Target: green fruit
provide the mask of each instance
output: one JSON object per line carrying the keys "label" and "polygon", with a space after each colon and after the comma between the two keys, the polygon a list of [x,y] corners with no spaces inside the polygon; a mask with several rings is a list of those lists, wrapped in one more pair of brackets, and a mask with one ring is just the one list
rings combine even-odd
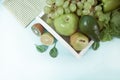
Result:
{"label": "green fruit", "polygon": [[31,28],[34,34],[38,35],[36,36],[41,36],[42,33],[43,35],[44,30],[43,26],[41,24],[37,23],[35,24],[31,27]]}
{"label": "green fruit", "polygon": [[102,0],[103,4],[103,8],[104,12],[108,12],[120,7],[120,0]]}
{"label": "green fruit", "polygon": [[96,42],[99,42],[99,35],[100,31],[99,26],[96,19],[92,16],[87,15],[83,15],[85,16],[82,16],[79,22],[79,28],[81,32],[85,34],[89,37]]}
{"label": "green fruit", "polygon": [[54,42],[54,37],[48,32],[46,32],[42,34],[40,40],[42,43],[43,44],[47,46],[52,45]]}
{"label": "green fruit", "polygon": [[70,36],[70,43],[73,48],[77,51],[79,51],[83,49],[88,45],[89,41],[88,37],[87,37],[81,33],[77,32],[75,33],[74,34]]}
{"label": "green fruit", "polygon": [[61,35],[65,36],[69,36],[73,34],[77,29],[78,25],[78,18],[75,14],[71,13],[72,14],[65,14],[58,17],[54,20],[54,24],[56,32],[57,32]]}

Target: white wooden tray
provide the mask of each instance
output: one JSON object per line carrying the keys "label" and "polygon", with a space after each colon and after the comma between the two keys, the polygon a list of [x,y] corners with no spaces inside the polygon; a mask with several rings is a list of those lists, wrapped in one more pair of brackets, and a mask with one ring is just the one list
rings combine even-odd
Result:
{"label": "white wooden tray", "polygon": [[40,15],[36,17],[37,22],[39,23],[49,32],[60,42],[61,42],[61,44],[67,48],[67,49],[71,51],[72,54],[79,58],[80,57],[86,53],[86,52],[91,46],[91,45],[95,42],[91,40],[86,48],[85,48],[81,51],[80,52],[76,52],[65,39],[62,38],[64,37],[62,37],[51,27],[44,21],[42,17],[44,16],[44,12],[42,12],[39,14]]}

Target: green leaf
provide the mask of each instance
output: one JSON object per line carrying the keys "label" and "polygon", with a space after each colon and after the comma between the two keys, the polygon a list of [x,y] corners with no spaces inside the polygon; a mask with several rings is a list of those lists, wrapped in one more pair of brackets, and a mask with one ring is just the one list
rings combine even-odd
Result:
{"label": "green leaf", "polygon": [[36,49],[40,52],[42,53],[46,51],[48,48],[48,46],[42,45],[36,45]]}
{"label": "green leaf", "polygon": [[58,51],[56,47],[53,47],[50,51],[49,53],[51,57],[55,58],[56,56],[57,58],[58,52]]}

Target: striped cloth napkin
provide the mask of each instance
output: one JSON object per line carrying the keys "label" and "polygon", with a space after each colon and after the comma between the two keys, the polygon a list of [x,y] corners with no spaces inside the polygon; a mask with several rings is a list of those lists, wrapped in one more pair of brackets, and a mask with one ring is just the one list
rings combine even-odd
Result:
{"label": "striped cloth napkin", "polygon": [[13,14],[22,25],[26,27],[33,19],[34,21],[34,18],[38,16],[43,9],[43,8],[45,4],[45,0],[5,0],[3,3],[4,6]]}

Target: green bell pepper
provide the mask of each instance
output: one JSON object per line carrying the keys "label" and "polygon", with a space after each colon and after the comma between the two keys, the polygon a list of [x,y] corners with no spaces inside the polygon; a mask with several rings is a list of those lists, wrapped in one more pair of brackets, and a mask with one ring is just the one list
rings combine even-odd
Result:
{"label": "green bell pepper", "polygon": [[118,8],[120,7],[120,0],[102,0],[103,6],[103,8],[104,12],[108,12]]}

